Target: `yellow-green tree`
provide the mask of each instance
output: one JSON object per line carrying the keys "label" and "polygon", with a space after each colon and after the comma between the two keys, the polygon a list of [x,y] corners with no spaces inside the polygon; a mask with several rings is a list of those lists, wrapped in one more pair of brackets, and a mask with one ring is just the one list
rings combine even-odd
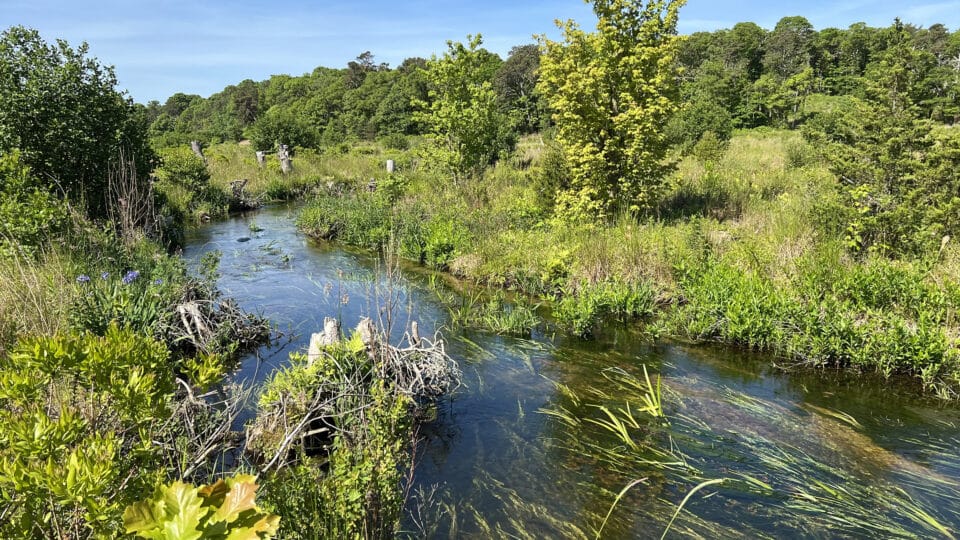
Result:
{"label": "yellow-green tree", "polygon": [[673,166],[665,157],[669,146],[663,128],[678,106],[677,65],[675,59],[678,41],[676,30],[678,11],[685,0],[648,1],[636,0],[595,0],[593,9],[599,20],[596,33],[586,33],[572,21],[560,24],[565,41],[556,43],[541,36],[540,90],[547,99],[570,172],[569,185],[557,195],[557,212],[574,219],[605,217],[618,210],[643,211],[656,202],[663,179]]}

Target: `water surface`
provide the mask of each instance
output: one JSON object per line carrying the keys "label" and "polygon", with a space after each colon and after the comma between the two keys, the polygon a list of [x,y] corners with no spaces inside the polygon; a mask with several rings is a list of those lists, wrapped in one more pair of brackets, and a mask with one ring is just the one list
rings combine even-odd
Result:
{"label": "water surface", "polygon": [[[522,338],[446,328],[446,312],[427,284],[429,272],[406,268],[395,281],[382,277],[390,270],[372,255],[313,242],[295,231],[295,207],[272,207],[250,215],[204,226],[190,235],[184,257],[195,262],[206,251],[222,252],[220,287],[246,309],[270,317],[285,337],[245,359],[236,377],[260,381],[285,362],[289,352],[305,349],[311,332],[321,330],[324,317],[339,317],[347,329],[367,315],[390,325],[397,340],[414,319],[425,334],[442,329],[448,353],[462,363],[465,387],[438,405],[436,419],[421,426],[404,532],[412,536],[448,537],[593,538],[618,493],[631,481],[643,479],[623,496],[602,533],[608,538],[659,537],[684,496],[701,481],[725,479],[692,495],[670,531],[672,537],[945,537],[960,530],[960,414],[877,378],[776,370],[771,358],[719,348],[649,342],[629,328],[614,328],[595,342],[557,335],[546,329]],[[629,433],[650,452],[635,452],[594,424],[575,429],[542,411],[563,409],[580,418],[605,419],[601,406],[636,409],[635,395],[618,388],[609,380],[612,367],[641,378],[643,366],[662,379],[665,422],[637,413],[640,424]],[[663,466],[669,460],[681,460],[682,466]]]}

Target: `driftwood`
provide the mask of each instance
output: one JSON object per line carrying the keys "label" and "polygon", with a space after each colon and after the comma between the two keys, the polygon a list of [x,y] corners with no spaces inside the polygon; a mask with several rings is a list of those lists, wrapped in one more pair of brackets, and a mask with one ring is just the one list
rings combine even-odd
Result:
{"label": "driftwood", "polygon": [[[329,353],[338,366],[337,373],[332,377],[323,377],[317,380],[311,395],[283,394],[266,409],[261,409],[255,421],[248,426],[246,450],[259,457],[261,471],[282,468],[295,458],[294,448],[300,447],[309,452],[327,449],[339,432],[342,418],[358,414],[374,403],[369,400],[354,401],[367,392],[370,384],[370,372],[359,363],[354,366],[330,348],[340,343],[340,324],[335,318],[326,317],[324,323],[324,331],[313,334],[308,352],[308,362],[313,363]],[[410,333],[405,336],[407,347],[391,346],[369,318],[363,318],[355,331],[373,362],[375,376],[388,382],[393,391],[418,401],[435,399],[456,389],[461,383],[462,374],[457,363],[446,354],[442,338],[437,333],[432,340],[420,337],[418,325],[413,322]]]}
{"label": "driftwood", "polygon": [[446,354],[444,341],[438,332],[431,341],[421,337],[418,325],[415,321],[411,323],[411,333],[405,335],[406,347],[399,347],[388,344],[384,336],[378,332],[369,318],[363,318],[356,330],[365,346],[369,356],[378,365],[381,377],[394,383],[396,390],[415,399],[434,399],[452,391],[459,387],[462,375],[457,363]]}

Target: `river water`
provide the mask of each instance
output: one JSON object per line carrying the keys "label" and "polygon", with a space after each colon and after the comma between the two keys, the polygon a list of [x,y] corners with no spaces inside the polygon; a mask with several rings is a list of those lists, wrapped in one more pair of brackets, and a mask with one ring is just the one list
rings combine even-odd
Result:
{"label": "river water", "polygon": [[[445,538],[594,538],[609,512],[602,538],[659,538],[676,512],[668,537],[738,538],[947,537],[960,534],[960,411],[916,396],[916,391],[868,375],[857,377],[836,373],[787,372],[773,367],[771,358],[721,349],[647,340],[629,328],[613,328],[593,342],[565,336],[544,329],[522,338],[448,328],[447,313],[429,285],[430,272],[412,267],[391,271],[372,255],[310,240],[295,231],[295,207],[277,207],[203,226],[190,235],[183,255],[194,264],[206,251],[221,251],[220,288],[248,310],[270,317],[284,337],[244,359],[236,378],[259,381],[285,362],[290,351],[303,350],[326,316],[339,317],[347,329],[367,315],[390,325],[397,340],[410,320],[418,320],[423,335],[442,330],[448,353],[462,364],[465,385],[437,405],[435,418],[421,424],[403,534]],[[643,367],[662,382],[663,419],[640,412],[642,392],[622,381],[643,381]],[[620,438],[610,431],[611,418],[634,418],[623,427],[629,438]],[[679,513],[677,507],[700,484],[715,481],[693,492]],[[612,509],[618,493],[636,480]]]}

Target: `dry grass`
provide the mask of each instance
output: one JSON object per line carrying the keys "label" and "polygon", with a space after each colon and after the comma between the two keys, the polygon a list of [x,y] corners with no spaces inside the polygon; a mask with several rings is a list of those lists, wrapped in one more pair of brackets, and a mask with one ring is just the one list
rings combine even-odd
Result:
{"label": "dry grass", "polygon": [[20,335],[52,335],[66,327],[68,309],[74,301],[75,289],[72,285],[76,277],[71,273],[71,263],[67,257],[55,251],[48,251],[36,259],[18,254],[0,260],[0,274],[3,278],[0,282],[0,355],[4,354]]}

